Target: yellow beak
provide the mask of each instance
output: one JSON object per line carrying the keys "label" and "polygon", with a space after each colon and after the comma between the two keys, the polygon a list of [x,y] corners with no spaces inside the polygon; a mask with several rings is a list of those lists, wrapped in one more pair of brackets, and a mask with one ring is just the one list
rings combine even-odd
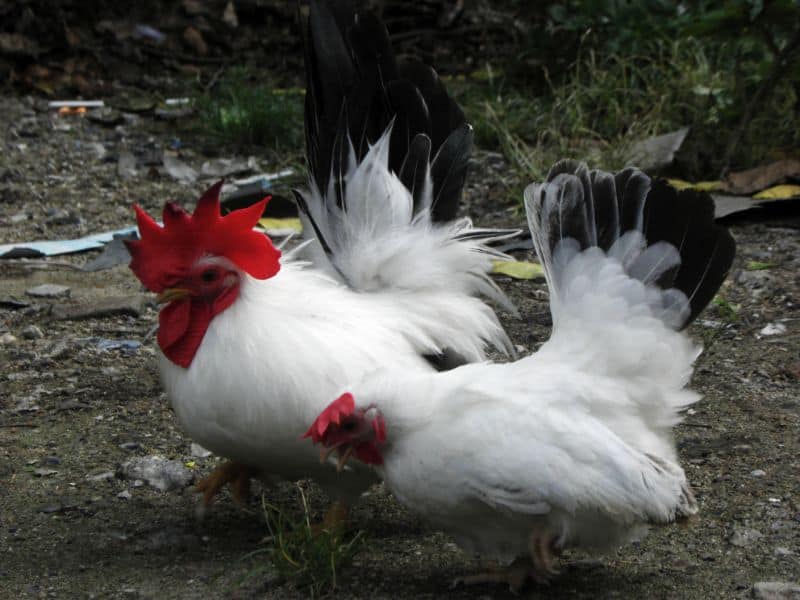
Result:
{"label": "yellow beak", "polygon": [[191,294],[190,290],[182,288],[167,288],[158,295],[156,300],[160,304],[162,304],[182,299],[189,296]]}

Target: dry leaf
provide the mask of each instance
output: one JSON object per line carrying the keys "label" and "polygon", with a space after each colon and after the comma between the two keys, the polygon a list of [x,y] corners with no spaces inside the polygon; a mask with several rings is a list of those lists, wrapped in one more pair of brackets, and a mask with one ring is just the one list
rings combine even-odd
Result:
{"label": "dry leaf", "polygon": [[763,166],[736,173],[730,173],[725,180],[725,190],[737,194],[750,194],[764,189],[790,176],[800,176],[800,160],[790,159],[785,159]]}
{"label": "dry leaf", "polygon": [[800,185],[782,184],[766,189],[753,196],[756,199],[785,200],[800,197]]}

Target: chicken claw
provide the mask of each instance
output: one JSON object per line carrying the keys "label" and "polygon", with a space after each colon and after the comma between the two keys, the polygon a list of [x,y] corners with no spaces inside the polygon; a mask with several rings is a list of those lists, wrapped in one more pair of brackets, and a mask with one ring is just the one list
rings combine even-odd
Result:
{"label": "chicken claw", "polygon": [[519,594],[528,578],[533,576],[534,570],[526,559],[520,558],[505,567],[499,567],[486,572],[473,575],[464,576],[454,579],[451,585],[451,589],[458,587],[460,585],[474,585],[488,583],[503,583],[507,584],[511,593],[515,595]]}
{"label": "chicken claw", "polygon": [[250,479],[257,474],[258,470],[250,466],[232,461],[227,461],[219,466],[209,475],[198,482],[195,487],[196,493],[203,493],[203,502],[206,507],[212,504],[216,496],[227,483],[231,485],[233,497],[236,502],[242,505],[246,504],[250,494]]}

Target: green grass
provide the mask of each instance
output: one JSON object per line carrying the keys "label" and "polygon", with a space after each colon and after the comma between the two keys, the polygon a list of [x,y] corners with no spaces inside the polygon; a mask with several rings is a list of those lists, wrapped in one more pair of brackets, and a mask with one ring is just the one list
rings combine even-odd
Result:
{"label": "green grass", "polygon": [[199,124],[203,132],[212,138],[228,143],[266,147],[276,153],[289,153],[299,156],[303,151],[303,91],[296,89],[277,89],[243,67],[226,74],[209,92],[199,96],[196,101],[198,108]]}
{"label": "green grass", "polygon": [[271,571],[276,572],[282,580],[292,583],[297,589],[304,589],[314,598],[336,589],[339,575],[352,561],[355,554],[361,549],[364,540],[362,532],[349,533],[344,526],[333,530],[316,530],[312,526],[307,500],[303,490],[298,487],[303,510],[299,516],[290,515],[285,510],[267,503],[262,496],[262,506],[268,530],[267,546],[248,554],[245,558],[266,558],[265,563],[255,568],[247,576],[246,580]]}
{"label": "green grass", "polygon": [[[687,126],[691,128],[676,169],[681,176],[693,179],[712,179],[717,176],[728,139],[738,124],[747,97],[739,88],[741,81],[731,75],[728,61],[731,50],[716,47],[712,57],[708,42],[689,38],[654,42],[649,52],[635,55],[615,54],[605,57],[592,48],[582,52],[569,70],[556,83],[545,76],[545,85],[537,89],[504,79],[502,71],[488,67],[471,77],[448,82],[475,128],[477,145],[503,152],[522,181],[542,178],[551,164],[563,156],[582,159],[597,167],[616,169],[625,165],[631,146],[638,141]],[[790,80],[780,81],[776,89],[759,108],[734,156],[734,166],[751,167],[800,146],[800,131],[795,105],[799,98]]]}

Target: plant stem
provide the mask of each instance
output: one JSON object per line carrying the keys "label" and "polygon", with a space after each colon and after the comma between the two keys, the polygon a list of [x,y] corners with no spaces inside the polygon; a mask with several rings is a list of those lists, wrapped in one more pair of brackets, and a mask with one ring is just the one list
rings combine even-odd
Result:
{"label": "plant stem", "polygon": [[724,155],[723,164],[719,178],[724,178],[728,173],[733,155],[741,140],[749,124],[756,113],[757,108],[764,98],[775,86],[783,74],[784,68],[792,54],[800,45],[800,29],[798,29],[793,37],[775,57],[769,76],[763,79],[755,93],[747,104],[745,111],[739,124],[731,137]]}

